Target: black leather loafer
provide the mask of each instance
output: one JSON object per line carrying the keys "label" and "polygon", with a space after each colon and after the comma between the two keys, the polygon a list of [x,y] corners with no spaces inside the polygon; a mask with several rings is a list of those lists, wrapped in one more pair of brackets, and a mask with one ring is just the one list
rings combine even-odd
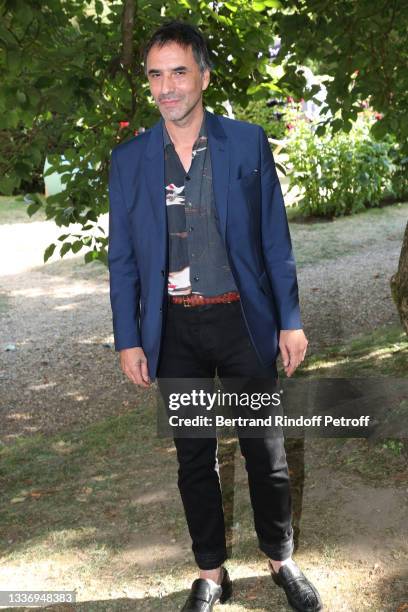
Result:
{"label": "black leather loafer", "polygon": [[294,561],[286,565],[281,566],[278,572],[275,572],[269,560],[269,565],[271,572],[273,581],[285,591],[290,606],[297,612],[318,612],[323,610],[323,605],[319,594],[317,590],[305,576]]}
{"label": "black leather loafer", "polygon": [[206,579],[198,578],[193,582],[190,593],[181,611],[182,612],[211,612],[215,603],[218,601],[221,603],[225,603],[232,595],[232,582],[225,567],[223,567],[223,576],[221,584],[217,585],[212,581]]}

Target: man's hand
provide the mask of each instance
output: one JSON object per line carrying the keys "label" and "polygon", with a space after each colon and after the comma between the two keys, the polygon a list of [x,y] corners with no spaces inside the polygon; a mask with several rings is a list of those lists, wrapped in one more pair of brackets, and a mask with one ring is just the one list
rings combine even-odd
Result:
{"label": "man's hand", "polygon": [[122,349],[120,352],[120,361],[121,369],[134,384],[144,387],[150,387],[150,379],[148,374],[147,359],[143,350],[141,347],[132,347],[134,348]]}
{"label": "man's hand", "polygon": [[284,368],[286,374],[289,378],[304,359],[306,353],[308,342],[306,337],[302,329],[295,330],[281,330],[280,333],[279,345]]}

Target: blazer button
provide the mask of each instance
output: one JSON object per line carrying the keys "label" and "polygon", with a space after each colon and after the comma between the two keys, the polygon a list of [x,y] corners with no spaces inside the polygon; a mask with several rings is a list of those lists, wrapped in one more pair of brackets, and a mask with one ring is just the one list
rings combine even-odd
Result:
{"label": "blazer button", "polygon": [[161,275],[164,276],[165,272],[164,270],[161,270]]}

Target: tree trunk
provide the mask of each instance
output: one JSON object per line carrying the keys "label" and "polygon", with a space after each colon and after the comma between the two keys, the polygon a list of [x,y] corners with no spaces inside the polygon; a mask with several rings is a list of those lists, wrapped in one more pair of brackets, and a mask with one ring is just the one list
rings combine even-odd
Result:
{"label": "tree trunk", "polygon": [[397,272],[391,277],[390,284],[393,298],[398,310],[402,326],[408,335],[408,223],[407,223]]}
{"label": "tree trunk", "polygon": [[125,68],[129,70],[132,69],[134,59],[133,56],[133,37],[135,14],[135,0],[125,0],[123,5],[122,22],[122,63]]}
{"label": "tree trunk", "polygon": [[136,10],[136,0],[124,0],[123,4],[122,21],[122,46],[121,61],[124,74],[129,84],[131,95],[131,106],[130,113],[127,119],[131,121],[136,112],[136,87],[134,66],[135,64],[133,40]]}

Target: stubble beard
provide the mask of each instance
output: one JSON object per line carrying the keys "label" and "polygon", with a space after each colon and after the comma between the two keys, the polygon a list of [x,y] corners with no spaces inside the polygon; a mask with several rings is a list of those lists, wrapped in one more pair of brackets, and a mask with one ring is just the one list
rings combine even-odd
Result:
{"label": "stubble beard", "polygon": [[176,108],[167,108],[161,104],[159,109],[165,121],[171,121],[180,124],[184,123],[184,121],[190,114],[194,109],[200,102],[200,97],[190,104],[183,107],[183,102],[182,98]]}

